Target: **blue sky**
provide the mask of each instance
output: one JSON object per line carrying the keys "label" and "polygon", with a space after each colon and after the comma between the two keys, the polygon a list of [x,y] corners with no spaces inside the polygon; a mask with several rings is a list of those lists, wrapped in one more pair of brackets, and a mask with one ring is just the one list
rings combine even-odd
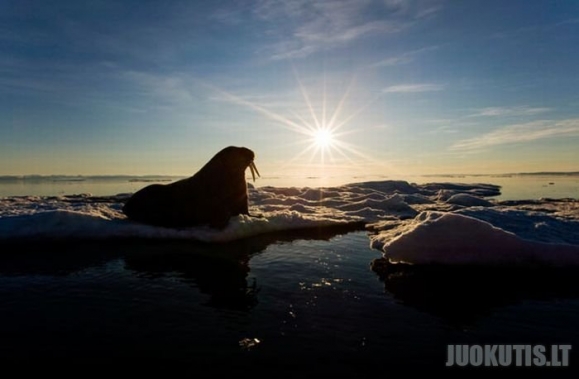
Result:
{"label": "blue sky", "polygon": [[[247,146],[255,151],[261,174],[377,174],[391,176],[444,173],[486,173],[579,170],[579,1],[516,1],[358,0],[152,1],[47,1],[3,0],[0,9],[0,174],[192,174],[217,151],[228,145]],[[333,140],[324,150],[313,142],[314,130],[332,128]]]}

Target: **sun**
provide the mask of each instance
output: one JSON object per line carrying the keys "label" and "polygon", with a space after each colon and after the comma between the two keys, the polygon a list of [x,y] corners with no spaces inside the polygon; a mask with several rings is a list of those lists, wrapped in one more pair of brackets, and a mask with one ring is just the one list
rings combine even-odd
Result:
{"label": "sun", "polygon": [[[321,98],[316,101],[312,102],[295,68],[294,73],[298,88],[303,98],[303,105],[295,108],[289,108],[283,113],[276,112],[256,103],[230,93],[210,84],[205,85],[217,92],[227,101],[235,104],[244,106],[274,121],[281,126],[306,137],[294,143],[306,146],[284,164],[286,166],[298,161],[309,154],[309,162],[323,166],[335,164],[349,165],[359,167],[360,161],[378,163],[357,148],[349,141],[343,140],[346,135],[356,133],[364,129],[349,126],[350,121],[356,117],[379,98],[379,94],[353,111],[346,115],[342,115],[342,111],[346,108],[346,103],[355,80],[354,76],[349,85],[341,97],[329,112],[326,95],[326,84],[324,79]],[[354,156],[359,157],[357,161],[353,159]]]}
{"label": "sun", "polygon": [[313,131],[313,141],[316,147],[322,149],[326,149],[331,148],[334,144],[334,136],[331,130],[327,128],[322,127]]}

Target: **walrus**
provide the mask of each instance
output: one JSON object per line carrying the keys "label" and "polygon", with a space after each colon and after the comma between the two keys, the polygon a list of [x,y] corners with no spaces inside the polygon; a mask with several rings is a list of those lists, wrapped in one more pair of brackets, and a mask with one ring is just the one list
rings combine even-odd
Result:
{"label": "walrus", "polygon": [[248,166],[255,182],[255,174],[260,175],[253,161],[255,156],[253,151],[244,147],[229,146],[220,151],[193,176],[166,185],[158,184],[153,184],[143,188],[132,195],[122,209],[125,215],[131,220],[156,226],[171,227],[185,227],[201,225],[207,225],[213,228],[222,229],[227,225],[230,217],[242,214],[249,215],[248,204],[247,184],[245,178],[245,171]]}

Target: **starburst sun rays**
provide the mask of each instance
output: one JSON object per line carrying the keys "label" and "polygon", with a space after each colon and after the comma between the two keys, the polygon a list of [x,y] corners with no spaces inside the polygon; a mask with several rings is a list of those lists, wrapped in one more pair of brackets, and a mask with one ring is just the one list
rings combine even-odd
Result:
{"label": "starburst sun rays", "polygon": [[[274,121],[285,128],[302,135],[307,138],[293,142],[297,145],[306,145],[300,151],[289,160],[285,162],[283,166],[288,166],[309,155],[309,164],[317,164],[323,166],[345,161],[348,166],[360,167],[365,162],[375,162],[375,160],[363,153],[352,144],[344,141],[342,138],[347,135],[361,131],[362,128],[352,128],[348,123],[377,99],[376,97],[345,117],[341,116],[355,80],[354,77],[328,118],[326,84],[324,79],[321,101],[317,101],[317,110],[310,98],[308,92],[294,69],[295,76],[304,105],[301,113],[295,108],[288,109],[286,115],[274,111],[256,103],[230,93],[211,85],[209,87],[220,94],[226,101],[247,107],[260,114]],[[354,161],[353,156],[359,158]]]}

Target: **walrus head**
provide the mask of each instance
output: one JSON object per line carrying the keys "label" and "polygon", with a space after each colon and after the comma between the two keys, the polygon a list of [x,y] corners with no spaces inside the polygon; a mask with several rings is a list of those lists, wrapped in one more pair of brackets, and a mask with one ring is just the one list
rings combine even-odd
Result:
{"label": "walrus head", "polygon": [[254,162],[255,155],[253,151],[244,147],[229,146],[222,150],[213,157],[209,163],[217,161],[222,163],[225,166],[236,171],[239,170],[243,173],[249,166],[252,176],[254,182],[256,177],[256,176],[261,177]]}

